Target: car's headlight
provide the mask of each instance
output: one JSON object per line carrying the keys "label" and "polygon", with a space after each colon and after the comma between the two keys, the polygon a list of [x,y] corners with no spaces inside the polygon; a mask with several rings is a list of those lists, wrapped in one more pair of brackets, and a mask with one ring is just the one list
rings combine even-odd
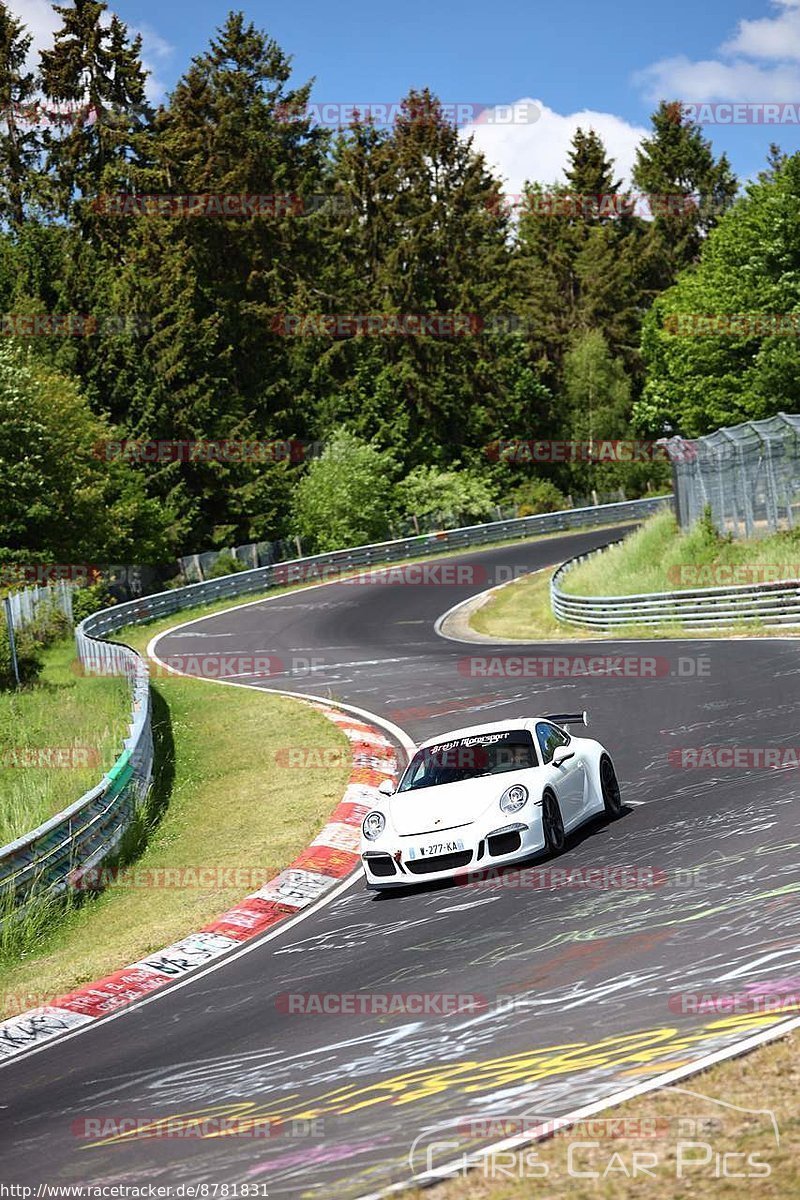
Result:
{"label": "car's headlight", "polygon": [[507,813],[513,813],[519,811],[526,803],[528,799],[528,792],[527,788],[519,784],[515,784],[504,791],[499,801],[501,810]]}
{"label": "car's headlight", "polygon": [[364,819],[362,826],[362,831],[366,840],[376,840],[381,834],[385,828],[386,822],[385,818],[382,813],[375,811],[371,811]]}

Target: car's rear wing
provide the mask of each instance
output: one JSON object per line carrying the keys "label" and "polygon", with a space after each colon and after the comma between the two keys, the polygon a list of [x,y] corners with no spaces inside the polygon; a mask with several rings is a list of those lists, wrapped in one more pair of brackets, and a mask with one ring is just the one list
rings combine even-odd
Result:
{"label": "car's rear wing", "polygon": [[586,710],[579,713],[546,714],[545,719],[562,726],[572,724],[581,724],[585,726],[588,724],[587,714]]}

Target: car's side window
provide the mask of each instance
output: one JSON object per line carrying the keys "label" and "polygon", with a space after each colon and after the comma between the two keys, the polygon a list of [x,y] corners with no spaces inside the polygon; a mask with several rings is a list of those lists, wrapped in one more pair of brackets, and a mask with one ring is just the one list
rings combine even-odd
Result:
{"label": "car's side window", "polygon": [[555,726],[547,722],[538,722],[536,726],[536,734],[544,764],[550,763],[556,750],[559,746],[568,745],[570,741],[569,736]]}

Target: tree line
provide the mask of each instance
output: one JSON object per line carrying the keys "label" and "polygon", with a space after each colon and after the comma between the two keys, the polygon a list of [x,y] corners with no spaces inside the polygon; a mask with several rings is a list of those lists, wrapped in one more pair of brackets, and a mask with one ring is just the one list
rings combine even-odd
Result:
{"label": "tree line", "polygon": [[[390,128],[357,117],[345,130],[324,129],[312,119],[310,84],[293,81],[290,60],[272,38],[233,11],[159,106],[149,104],[140,42],[101,0],[75,0],[56,7],[62,23],[35,68],[30,65],[31,34],[0,1],[0,316],[6,336],[0,349],[0,558],[40,555],[143,561],[301,532],[309,548],[385,533],[391,513],[450,512],[479,518],[500,502],[533,511],[556,505],[568,494],[624,486],[632,496],[669,479],[664,463],[523,460],[495,449],[513,440],[581,442],[702,432],[746,407],[740,373],[756,369],[729,338],[688,338],[675,333],[674,312],[714,305],[743,244],[757,238],[768,279],[780,267],[780,233],[758,223],[758,188],[781,195],[787,223],[797,203],[797,164],[779,155],[744,200],[729,164],[671,102],[660,103],[637,156],[628,196],[600,137],[591,128],[576,131],[560,183],[527,185],[521,205],[511,209],[490,166],[427,90],[409,92]],[[762,406],[798,386],[787,339],[756,370]],[[177,444],[261,448],[259,454],[174,453]],[[264,446],[325,446],[320,458],[270,456]],[[762,277],[751,276],[747,303],[778,304]],[[650,196],[651,213],[639,212],[634,194]]]}

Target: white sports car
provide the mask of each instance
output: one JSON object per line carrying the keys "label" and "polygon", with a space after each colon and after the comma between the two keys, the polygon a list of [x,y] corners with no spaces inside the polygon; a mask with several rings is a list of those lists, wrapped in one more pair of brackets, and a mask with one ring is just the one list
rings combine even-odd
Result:
{"label": "white sports car", "polygon": [[555,854],[563,850],[566,834],[599,813],[613,820],[621,813],[620,790],[611,758],[600,742],[568,734],[565,725],[586,723],[586,712],[517,719],[461,729],[424,742],[413,756],[395,790],[388,780],[379,786],[381,800],[362,822],[361,853],[368,888],[383,889],[450,877],[518,861],[543,850]]}

